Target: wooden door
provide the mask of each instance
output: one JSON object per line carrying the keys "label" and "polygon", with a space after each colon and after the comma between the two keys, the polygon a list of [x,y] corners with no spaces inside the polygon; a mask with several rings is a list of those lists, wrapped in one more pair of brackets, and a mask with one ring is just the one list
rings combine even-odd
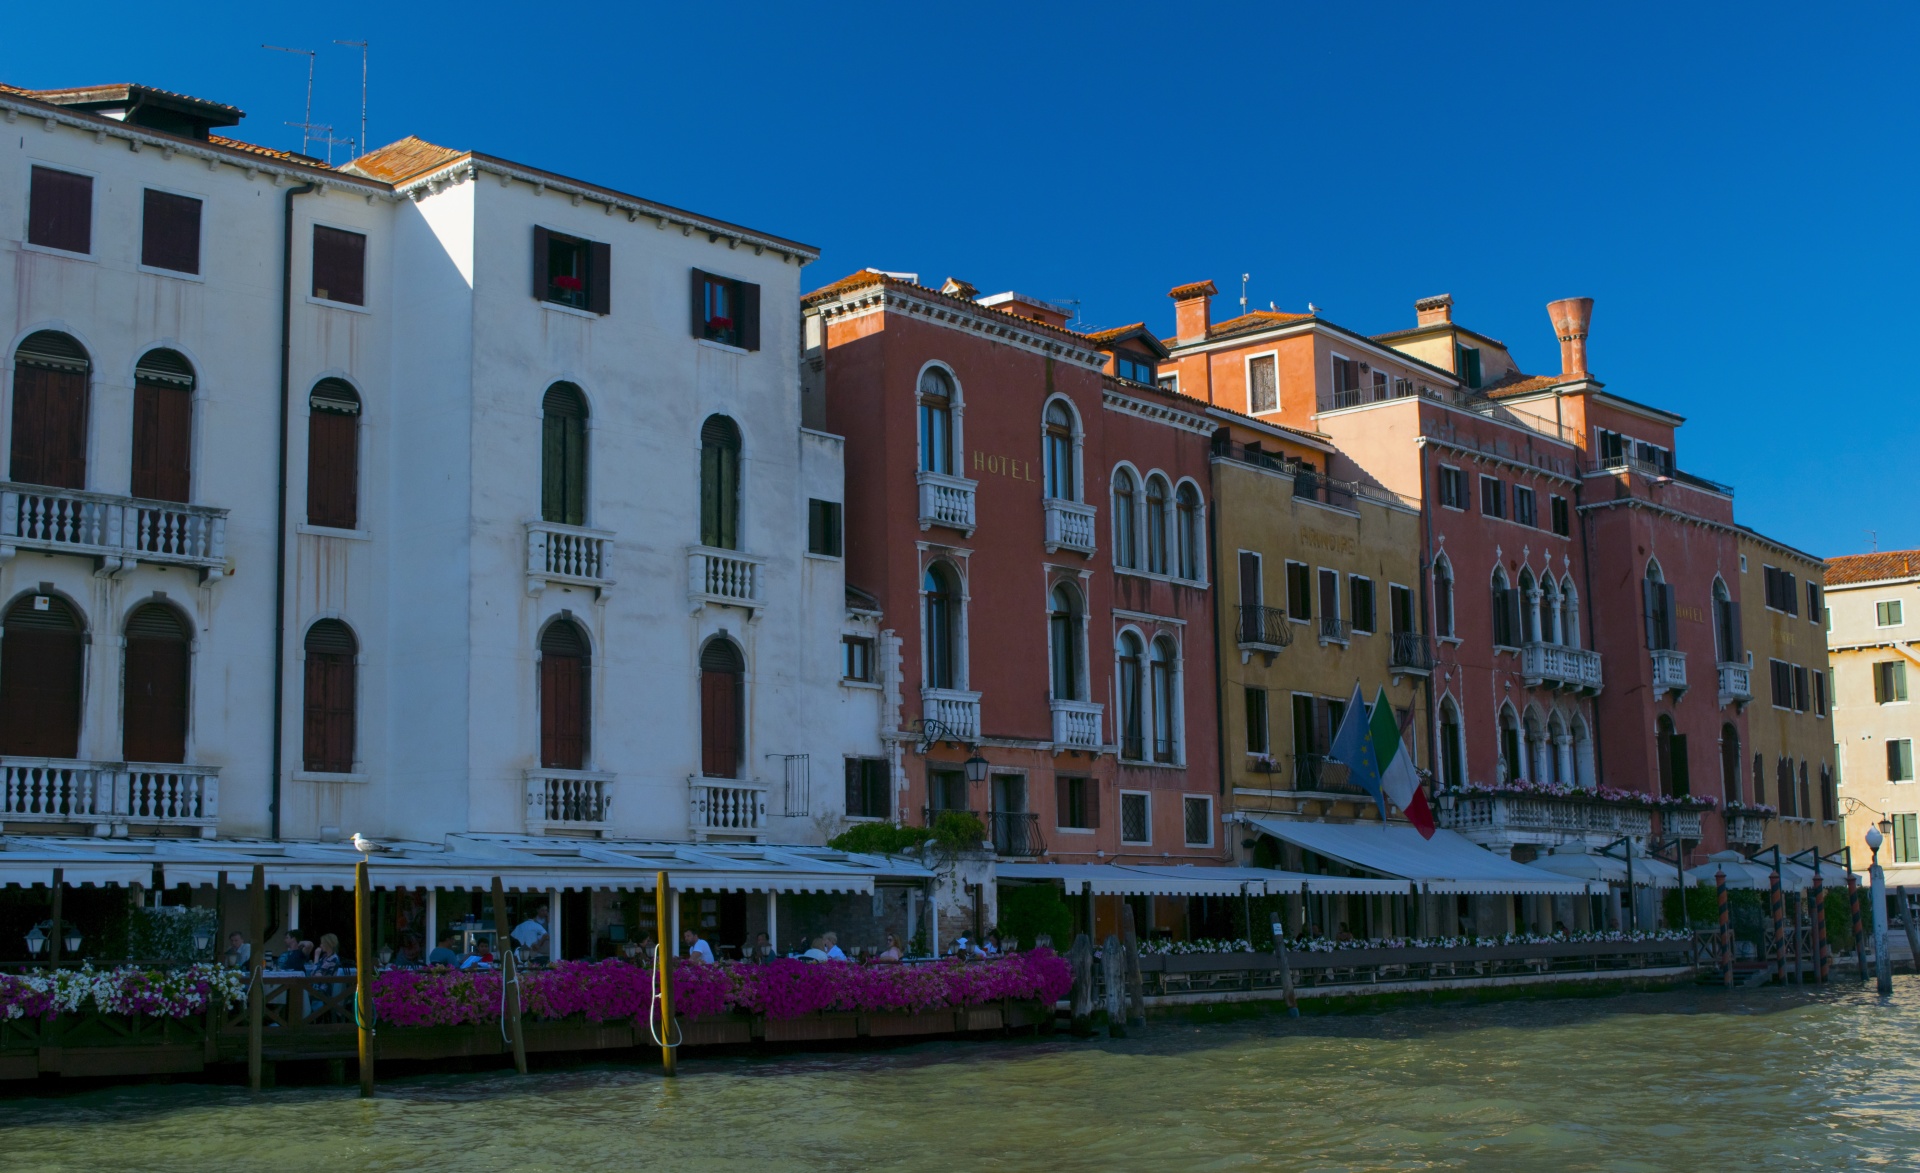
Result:
{"label": "wooden door", "polygon": [[0,755],[70,759],[77,757],[82,706],[83,636],[78,618],[61,598],[45,595],[24,597],[8,612],[0,639]]}
{"label": "wooden door", "polygon": [[123,682],[123,758],[130,762],[181,763],[185,762],[190,674],[190,645],[185,628],[176,616],[164,607],[150,604],[137,610],[128,623]]}
{"label": "wooden door", "polygon": [[143,379],[136,383],[131,495],[146,499],[184,503],[190,499],[191,419],[192,392],[188,387]]}
{"label": "wooden door", "polygon": [[701,709],[702,773],[710,777],[733,778],[738,776],[739,761],[741,677],[738,672],[728,669],[702,668],[700,689]]}
{"label": "wooden door", "polygon": [[10,479],[28,484],[79,489],[86,488],[87,376],[81,372],[20,363],[15,372],[10,469]]}
{"label": "wooden door", "polygon": [[546,768],[577,770],[586,768],[586,693],[587,663],[579,653],[543,652],[541,663],[541,763]]}

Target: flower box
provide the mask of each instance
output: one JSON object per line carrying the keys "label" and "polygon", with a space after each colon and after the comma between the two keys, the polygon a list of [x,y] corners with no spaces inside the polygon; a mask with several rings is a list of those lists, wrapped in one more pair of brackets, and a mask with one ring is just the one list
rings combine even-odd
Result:
{"label": "flower box", "polygon": [[951,1033],[955,1029],[954,1014],[949,1011],[931,1011],[919,1013],[873,1013],[864,1015],[867,1036],[879,1038]]}
{"label": "flower box", "polygon": [[859,1015],[850,1013],[819,1013],[792,1019],[763,1018],[758,1022],[755,1033],[768,1042],[803,1042],[858,1038]]}
{"label": "flower box", "polygon": [[[676,1017],[682,1045],[691,1046],[741,1045],[751,1043],[753,1036],[753,1022],[750,1018],[734,1013],[688,1017]],[[636,1024],[637,1045],[653,1045],[653,1037],[644,1021]]]}

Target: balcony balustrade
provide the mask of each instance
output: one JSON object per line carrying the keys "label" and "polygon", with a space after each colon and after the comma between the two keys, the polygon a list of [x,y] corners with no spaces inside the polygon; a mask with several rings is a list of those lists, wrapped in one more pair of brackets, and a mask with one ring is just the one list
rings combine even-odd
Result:
{"label": "balcony balustrade", "polygon": [[1433,665],[1431,645],[1424,633],[1414,632],[1392,632],[1390,638],[1389,665],[1395,671],[1414,675],[1430,675]]}
{"label": "balcony balustrade", "polygon": [[1045,854],[1046,846],[1041,836],[1038,813],[1030,812],[994,811],[989,814],[989,829],[996,856],[1017,858],[1032,858]]}
{"label": "balcony balustrade", "polygon": [[1669,839],[1677,838],[1698,842],[1702,836],[1702,813],[1697,810],[1664,810],[1662,814],[1662,834]]}
{"label": "balcony balustrade", "polygon": [[52,759],[0,758],[0,822],[81,825],[97,836],[127,835],[131,828],[197,828],[203,837],[212,837],[218,825],[218,768],[171,764],[111,763]]}
{"label": "balcony balustrade", "polygon": [[980,725],[980,693],[948,689],[922,688],[922,709],[924,718],[931,722],[936,722],[954,737],[967,741],[978,741]]}
{"label": "balcony balustrade", "polygon": [[528,834],[541,834],[554,830],[603,832],[609,827],[615,774],[542,768],[526,773],[527,829]]}
{"label": "balcony balustrade", "polygon": [[0,482],[0,563],[24,549],[95,557],[99,571],[113,574],[138,562],[199,568],[209,582],[225,577],[225,527],[229,510],[74,490]]}
{"label": "balcony balustrade", "polygon": [[763,592],[764,560],[735,551],[699,546],[689,547],[689,600],[694,612],[709,603],[742,607],[751,613],[764,605]]}
{"label": "balcony balustrade", "polygon": [[1322,646],[1331,643],[1346,645],[1351,641],[1352,629],[1349,621],[1334,616],[1322,615],[1318,621],[1319,641]]}
{"label": "balcony balustrade", "polygon": [[1362,788],[1348,781],[1348,768],[1323,754],[1291,754],[1293,786],[1296,791],[1301,791],[1357,797],[1371,800],[1371,795]]}
{"label": "balcony balustrade", "polygon": [[1573,689],[1592,695],[1601,691],[1603,683],[1600,653],[1591,650],[1532,641],[1522,648],[1522,675],[1526,685]]}
{"label": "balcony balustrade", "polygon": [[1726,815],[1728,845],[1733,847],[1758,848],[1765,842],[1767,824],[1772,816],[1760,812],[1730,811]]}
{"label": "balcony balustrade", "polygon": [[1251,652],[1258,651],[1268,655],[1270,664],[1272,655],[1291,644],[1293,637],[1293,626],[1282,608],[1253,605],[1239,605],[1236,633],[1237,643],[1242,652],[1242,660],[1244,664]]}
{"label": "balcony balustrade", "polygon": [[1102,749],[1102,704],[1078,701],[1051,700],[1054,752],[1058,753],[1073,750],[1097,753]]}
{"label": "balcony balustrade", "polygon": [[529,593],[537,594],[550,582],[576,584],[604,592],[614,584],[610,566],[613,533],[541,521],[527,523],[527,580]]}
{"label": "balcony balustrade", "polygon": [[920,527],[923,531],[937,525],[958,530],[969,537],[976,527],[975,516],[975,481],[949,474],[921,471],[918,476]]}
{"label": "balcony balustrade", "polygon": [[1651,652],[1655,693],[1666,692],[1684,693],[1688,687],[1685,652],[1669,649],[1656,649]]}
{"label": "balcony balustrade", "polygon": [[1493,794],[1469,792],[1442,796],[1437,822],[1478,842],[1510,843],[1515,842],[1552,843],[1570,836],[1647,837],[1651,832],[1651,808],[1604,803],[1574,793],[1562,796]]}
{"label": "balcony balustrade", "polygon": [[1043,503],[1045,514],[1045,547],[1048,554],[1064,549],[1087,555],[1094,554],[1096,547],[1096,511],[1093,506],[1061,499],[1048,498]]}
{"label": "balcony balustrade", "polygon": [[1723,705],[1730,702],[1744,704],[1752,699],[1750,669],[1743,663],[1720,663],[1717,667],[1719,702]]}
{"label": "balcony balustrade", "polygon": [[690,827],[693,839],[702,840],[713,838],[760,840],[768,830],[768,786],[756,780],[725,779],[695,775],[690,778]]}

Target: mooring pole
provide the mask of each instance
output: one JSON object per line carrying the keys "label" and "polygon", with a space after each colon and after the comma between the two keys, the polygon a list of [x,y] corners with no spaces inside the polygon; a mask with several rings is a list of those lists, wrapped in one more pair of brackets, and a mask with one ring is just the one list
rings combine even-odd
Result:
{"label": "mooring pole", "polygon": [[1785,957],[1784,898],[1779,870],[1771,872],[1769,885],[1770,901],[1772,950],[1777,979],[1783,986],[1786,982]]}
{"label": "mooring pole", "polygon": [[364,857],[355,867],[356,955],[354,1017],[357,1026],[360,1094],[363,1099],[373,1097],[375,1076],[373,1043],[375,1019],[372,986],[374,960],[377,955],[374,947],[372,905],[369,884],[368,862]]}
{"label": "mooring pole", "polygon": [[249,890],[249,934],[251,946],[248,962],[248,1068],[250,1089],[257,1094],[263,1087],[263,1028],[264,1004],[263,973],[266,949],[266,892],[264,865],[256,864],[252,868]]}
{"label": "mooring pole", "polygon": [[1274,950],[1281,976],[1284,1000],[1290,1016],[1297,1017],[1298,1013],[1295,989],[1288,953],[1288,943],[1284,935],[1282,923],[1276,921],[1272,924],[1274,943]]}
{"label": "mooring pole", "polygon": [[[1852,937],[1855,943],[1857,967],[1860,981],[1864,984],[1867,979],[1867,971],[1865,953],[1865,944],[1858,878],[1849,865],[1847,872],[1847,883],[1849,896]],[[1920,966],[1920,957],[1916,957],[1916,964]]]}
{"label": "mooring pole", "polygon": [[1829,978],[1829,965],[1825,919],[1825,886],[1820,872],[1816,870],[1810,898],[1809,917],[1811,924],[1811,940],[1815,982],[1824,985]]}
{"label": "mooring pole", "polygon": [[1724,869],[1716,867],[1715,879],[1719,925],[1719,959],[1725,988],[1731,989],[1733,985],[1733,950],[1730,919],[1729,900]]}
{"label": "mooring pole", "polygon": [[678,944],[669,940],[671,931],[669,873],[661,870],[656,877],[656,919],[659,931],[656,980],[658,984],[659,1017],[658,1024],[664,1075],[671,1077],[676,1075],[676,1053],[672,1037],[673,1023],[671,965]]}
{"label": "mooring pole", "polygon": [[521,1001],[517,966],[514,956],[503,883],[498,875],[492,878],[491,895],[495,933],[495,950],[501,966],[506,1023],[516,1071],[523,1076],[528,1070],[521,1016]]}
{"label": "mooring pole", "polygon": [[1883,997],[1891,996],[1892,990],[1890,958],[1887,953],[1887,915],[1884,873],[1878,861],[1876,850],[1870,869],[1870,885],[1873,910],[1873,928],[1877,993]]}
{"label": "mooring pole", "polygon": [[1910,949],[1910,965],[1914,973],[1920,974],[1920,930],[1915,927],[1913,909],[1908,899],[1906,886],[1896,888],[1903,927]]}
{"label": "mooring pole", "polygon": [[51,908],[49,951],[49,969],[57,970],[62,959],[63,911],[64,869],[54,868],[52,874]]}

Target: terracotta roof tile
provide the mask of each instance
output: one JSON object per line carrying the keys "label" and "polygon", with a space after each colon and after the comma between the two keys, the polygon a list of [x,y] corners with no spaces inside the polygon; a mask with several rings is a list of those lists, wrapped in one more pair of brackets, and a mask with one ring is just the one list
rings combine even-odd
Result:
{"label": "terracotta roof tile", "polygon": [[921,284],[868,269],[854,273],[804,295],[801,300],[803,308],[828,300],[852,290],[873,286],[892,286],[910,290],[927,297],[948,301],[978,313],[1001,316],[1035,329],[1045,330],[1090,345],[1096,345],[1089,335],[992,306],[983,305],[973,299],[955,296]]}
{"label": "terracotta roof tile", "polygon": [[1490,398],[1498,399],[1547,389],[1566,381],[1563,376],[1529,376],[1515,370],[1494,383],[1485,385],[1478,389],[1480,393]]}
{"label": "terracotta roof tile", "polygon": [[270,148],[210,133],[207,140],[210,144],[279,160],[317,166],[325,166],[320,159],[294,152]]}
{"label": "terracotta roof tile", "polygon": [[1826,585],[1830,588],[1841,585],[1920,577],[1920,550],[1879,552],[1831,558],[1825,561]]}
{"label": "terracotta roof tile", "polygon": [[1253,311],[1244,315],[1209,325],[1208,339],[1220,338],[1296,322],[1314,319],[1317,315],[1270,311]]}
{"label": "terracotta roof tile", "polygon": [[1217,294],[1217,288],[1211,280],[1200,281],[1176,286],[1170,290],[1168,296],[1176,301],[1185,300],[1203,296],[1212,296]]}
{"label": "terracotta roof tile", "polygon": [[341,170],[394,184],[443,166],[467,153],[427,142],[415,136],[407,137],[354,159]]}

